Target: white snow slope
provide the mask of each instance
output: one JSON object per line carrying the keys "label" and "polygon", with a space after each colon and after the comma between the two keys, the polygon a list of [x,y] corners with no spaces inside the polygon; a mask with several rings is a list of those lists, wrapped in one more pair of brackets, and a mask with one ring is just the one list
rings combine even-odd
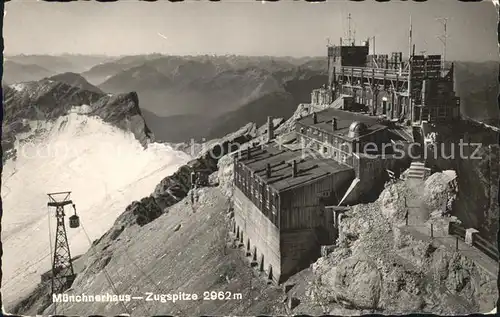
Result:
{"label": "white snow slope", "polygon": [[[28,294],[40,280],[40,275],[50,269],[52,257],[50,251],[54,244],[56,219],[54,209],[47,207],[48,198],[47,193],[63,191],[72,191],[71,198],[76,205],[76,209],[82,224],[92,240],[97,239],[109,229],[115,220],[132,201],[148,196],[160,180],[173,173],[190,159],[188,155],[161,144],[150,144],[147,150],[143,149],[133,135],[103,122],[98,118],[91,118],[75,112],[59,119],[54,123],[38,122],[47,132],[27,143],[16,142],[17,159],[6,162],[2,177],[3,221],[2,219],[3,264],[2,298],[6,307]],[[69,228],[68,217],[73,214],[71,206],[66,206],[66,228],[72,257],[84,253],[89,248],[90,244],[81,227],[74,229]],[[49,241],[49,225],[51,230]]]}

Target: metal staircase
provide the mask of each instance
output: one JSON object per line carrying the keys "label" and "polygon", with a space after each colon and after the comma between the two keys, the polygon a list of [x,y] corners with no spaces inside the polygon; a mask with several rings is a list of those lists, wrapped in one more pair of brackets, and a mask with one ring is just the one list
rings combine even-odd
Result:
{"label": "metal staircase", "polygon": [[346,97],[350,97],[349,95],[345,95],[343,94],[333,101],[331,105],[330,103],[330,108],[338,109],[342,109],[344,105],[344,98]]}

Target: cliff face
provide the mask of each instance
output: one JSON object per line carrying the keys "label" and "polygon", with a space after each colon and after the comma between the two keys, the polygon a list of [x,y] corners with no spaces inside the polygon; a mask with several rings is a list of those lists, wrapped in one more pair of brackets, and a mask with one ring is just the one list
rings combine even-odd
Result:
{"label": "cliff face", "polygon": [[[142,117],[137,96],[135,92],[112,96],[94,91],[81,89],[60,81],[44,79],[40,81],[21,83],[3,87],[4,97],[4,120],[2,128],[2,146],[4,153],[12,149],[16,136],[20,133],[37,133],[33,123],[50,122],[70,112],[72,108],[85,105],[84,114],[98,117],[111,124],[134,133],[136,137],[144,147],[153,136]],[[5,154],[4,159],[10,157]]]}
{"label": "cliff face", "polygon": [[[438,153],[430,149],[427,158],[427,165],[435,170],[443,170],[452,169],[457,172],[459,193],[457,201],[454,205],[453,215],[459,218],[466,227],[475,228],[480,231],[481,235],[496,245],[497,239],[499,213],[498,198],[498,190],[500,161],[498,153],[499,149],[498,142],[499,134],[487,129],[473,122],[464,121],[451,128],[442,128],[438,133],[440,140],[449,144],[445,147],[435,147]],[[460,153],[460,142],[466,143],[470,142],[470,146],[463,145]]]}
{"label": "cliff face", "polygon": [[[335,250],[327,256],[319,259],[313,266],[315,279],[310,288],[308,300],[328,308],[339,305],[347,309],[365,310],[387,314],[397,314],[414,312],[440,314],[464,314],[489,311],[495,306],[498,293],[495,280],[492,275],[463,254],[440,244],[426,236],[428,229],[422,222],[422,230],[410,222],[409,226],[404,226],[404,197],[411,201],[415,192],[407,181],[399,181],[388,186],[376,202],[352,207],[341,221],[341,239]],[[449,171],[443,173],[435,173],[423,185],[422,196],[416,197],[432,211],[423,220],[432,219],[436,236],[440,236],[441,221],[447,222],[447,217],[443,218],[442,207],[447,201],[447,197],[453,197],[455,193],[453,173]]]}
{"label": "cliff face", "polygon": [[105,121],[122,129],[133,133],[138,141],[145,147],[149,141],[154,141],[153,135],[143,118],[139,105],[138,93],[132,92],[131,93],[115,95],[104,95],[94,103],[90,105],[90,110],[87,115],[94,115],[100,117]]}

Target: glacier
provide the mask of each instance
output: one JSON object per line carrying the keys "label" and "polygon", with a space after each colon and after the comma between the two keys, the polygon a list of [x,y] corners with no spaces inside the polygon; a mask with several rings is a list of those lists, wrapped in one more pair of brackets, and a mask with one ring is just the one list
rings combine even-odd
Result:
{"label": "glacier", "polygon": [[6,306],[22,298],[32,291],[40,280],[40,274],[50,270],[56,225],[55,209],[47,207],[48,198],[47,193],[69,191],[82,225],[76,229],[69,228],[67,217],[73,214],[72,208],[66,207],[66,228],[72,258],[89,250],[90,243],[83,230],[83,225],[91,240],[97,239],[109,229],[115,220],[132,201],[148,196],[163,178],[172,174],[192,158],[185,153],[175,150],[167,144],[150,143],[146,149],[135,139],[134,135],[104,122],[98,118],[85,115],[88,107],[82,106],[52,122],[40,121],[30,122],[31,132],[18,135],[15,143],[16,157],[5,162],[2,175],[3,220],[2,224],[3,264],[2,298]]}

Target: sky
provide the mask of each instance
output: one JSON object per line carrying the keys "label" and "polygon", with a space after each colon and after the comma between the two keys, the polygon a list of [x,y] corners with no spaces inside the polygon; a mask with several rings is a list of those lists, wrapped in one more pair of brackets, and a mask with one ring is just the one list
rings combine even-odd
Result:
{"label": "sky", "polygon": [[325,54],[327,38],[336,43],[348,34],[348,13],[352,13],[351,28],[359,41],[375,35],[376,54],[387,54],[393,51],[401,51],[407,55],[410,14],[413,27],[413,38],[417,53],[425,50],[427,54],[442,54],[443,46],[438,36],[443,34],[443,25],[435,18],[448,17],[447,59],[473,61],[498,60],[497,11],[491,2],[473,3],[464,3],[457,0],[434,0],[423,3],[395,0],[388,3],[379,3],[372,1],[357,2],[334,0],[316,4],[289,0],[271,3],[247,0],[229,0],[213,3],[206,1],[193,1],[174,3],[168,1],[142,2],[130,0],[112,3],[85,2],[63,3],[54,3],[32,0],[17,0],[6,3],[5,7],[7,12],[4,19],[5,54],[60,54],[64,53],[81,54],[129,55],[152,53],[179,55],[218,54],[293,56],[321,56]]}

